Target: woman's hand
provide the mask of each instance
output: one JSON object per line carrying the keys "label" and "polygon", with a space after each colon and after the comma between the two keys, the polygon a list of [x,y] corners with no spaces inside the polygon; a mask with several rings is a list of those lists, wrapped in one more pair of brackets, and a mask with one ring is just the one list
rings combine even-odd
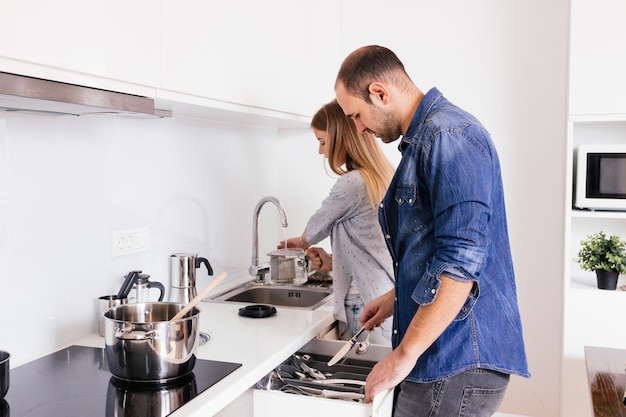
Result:
{"label": "woman's hand", "polygon": [[307,254],[312,265],[313,270],[321,272],[328,272],[332,271],[332,256],[326,252],[323,248],[319,247],[311,247],[307,250]]}
{"label": "woman's hand", "polygon": [[277,247],[277,249],[292,248],[308,249],[307,248],[307,247],[300,237],[293,237],[295,238],[290,238],[285,241],[281,241]]}

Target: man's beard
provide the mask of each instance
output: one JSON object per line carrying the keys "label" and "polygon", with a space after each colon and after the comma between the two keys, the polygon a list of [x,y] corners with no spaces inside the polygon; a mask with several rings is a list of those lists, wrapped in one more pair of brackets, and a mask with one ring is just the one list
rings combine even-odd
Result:
{"label": "man's beard", "polygon": [[395,115],[391,112],[386,112],[378,107],[371,105],[371,115],[374,119],[376,124],[379,127],[376,132],[368,128],[367,130],[371,132],[375,136],[381,139],[385,143],[389,143],[398,139],[402,134],[401,127],[401,123],[397,121]]}

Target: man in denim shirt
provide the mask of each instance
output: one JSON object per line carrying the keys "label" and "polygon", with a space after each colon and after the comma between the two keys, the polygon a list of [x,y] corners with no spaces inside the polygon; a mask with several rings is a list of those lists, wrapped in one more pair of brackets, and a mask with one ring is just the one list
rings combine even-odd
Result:
{"label": "man in denim shirt", "polygon": [[379,210],[379,220],[394,262],[396,280],[395,289],[371,302],[365,308],[360,322],[371,329],[393,314],[394,322],[392,341],[394,350],[374,367],[367,379],[365,400],[370,401],[376,393],[398,386],[393,416],[466,417],[489,416],[496,412],[504,396],[511,374],[529,377],[516,293],[516,287],[510,249],[499,160],[489,134],[476,118],[452,104],[435,87],[424,95],[411,80],[397,56],[386,47],[366,46],[351,53],[342,64],[335,86],[337,99],[346,115],[352,118],[360,131],[368,130],[388,144],[402,136],[399,149],[403,157]]}

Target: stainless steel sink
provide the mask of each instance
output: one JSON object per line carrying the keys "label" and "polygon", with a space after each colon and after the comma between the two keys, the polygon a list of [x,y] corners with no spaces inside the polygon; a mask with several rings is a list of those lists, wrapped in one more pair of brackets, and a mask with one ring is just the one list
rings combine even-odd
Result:
{"label": "stainless steel sink", "polygon": [[266,304],[281,307],[285,307],[299,309],[313,310],[324,304],[332,298],[332,288],[285,285],[247,284],[208,298],[210,301],[221,302],[235,302],[249,304]]}

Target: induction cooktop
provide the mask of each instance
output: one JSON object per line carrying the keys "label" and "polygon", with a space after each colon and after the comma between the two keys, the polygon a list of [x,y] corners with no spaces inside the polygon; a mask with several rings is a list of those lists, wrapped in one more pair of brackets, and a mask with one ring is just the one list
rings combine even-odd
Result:
{"label": "induction cooktop", "polygon": [[197,359],[193,372],[170,383],[160,385],[126,382],[113,377],[109,370],[104,349],[81,346],[71,346],[21,366],[11,369],[9,390],[4,400],[0,400],[0,417],[149,417],[163,417],[170,414],[241,366],[241,364]]}

